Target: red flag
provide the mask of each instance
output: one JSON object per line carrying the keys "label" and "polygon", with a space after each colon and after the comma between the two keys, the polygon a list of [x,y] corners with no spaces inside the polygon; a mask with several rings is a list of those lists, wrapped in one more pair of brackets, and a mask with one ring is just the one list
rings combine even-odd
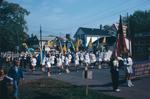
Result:
{"label": "red flag", "polygon": [[122,22],[121,15],[120,17],[119,24],[117,33],[117,37],[116,48],[117,56],[121,56],[120,55],[127,52],[127,48],[124,35],[123,33]]}

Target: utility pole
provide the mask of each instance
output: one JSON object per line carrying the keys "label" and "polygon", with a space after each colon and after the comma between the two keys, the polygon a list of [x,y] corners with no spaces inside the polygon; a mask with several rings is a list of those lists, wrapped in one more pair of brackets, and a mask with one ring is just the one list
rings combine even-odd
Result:
{"label": "utility pole", "polygon": [[127,25],[128,33],[129,45],[129,52],[132,56],[132,49],[131,40],[131,36],[130,25],[129,16],[127,12]]}
{"label": "utility pole", "polygon": [[40,62],[42,65],[42,47],[43,49],[42,44],[42,28],[40,24],[40,55],[41,59],[40,57],[41,62]]}

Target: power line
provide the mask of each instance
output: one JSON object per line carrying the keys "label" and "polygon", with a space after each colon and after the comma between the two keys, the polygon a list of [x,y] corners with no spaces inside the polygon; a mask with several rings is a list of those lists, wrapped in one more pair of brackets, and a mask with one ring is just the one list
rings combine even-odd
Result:
{"label": "power line", "polygon": [[[110,17],[110,15],[102,15],[102,13],[100,17],[96,17],[96,19],[94,19],[95,22],[96,21],[99,19],[102,20],[114,17],[114,15],[118,15],[119,16],[121,12],[122,12],[133,9],[134,8],[139,7],[139,5],[141,5],[145,3],[144,1],[143,3],[141,3],[132,7],[125,9],[115,12],[117,10],[112,9],[114,10],[110,13],[112,13]],[[87,22],[79,25],[83,26],[86,25],[89,23],[93,23],[93,21],[92,19],[91,22]],[[126,11],[125,13],[127,13]],[[89,18],[91,19],[93,18]],[[71,25],[71,27],[72,27],[72,26]]]}
{"label": "power line", "polygon": [[[107,16],[109,18],[114,17],[112,15],[121,14],[120,13],[120,12],[124,12],[125,11],[130,10],[137,7],[138,6],[143,4],[144,2],[141,4],[139,4],[129,8],[125,9],[115,12],[115,10],[112,12],[110,13],[112,13],[111,16],[109,15],[101,15],[101,16],[96,18],[96,20],[99,19],[107,19]],[[118,15],[118,16],[119,16],[120,15]],[[93,21],[93,20],[92,19],[92,21]]]}

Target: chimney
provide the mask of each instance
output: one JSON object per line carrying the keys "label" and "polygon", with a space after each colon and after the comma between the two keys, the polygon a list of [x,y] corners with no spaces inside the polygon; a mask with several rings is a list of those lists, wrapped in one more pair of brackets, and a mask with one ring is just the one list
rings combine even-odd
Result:
{"label": "chimney", "polygon": [[100,24],[100,30],[102,30],[102,24]]}

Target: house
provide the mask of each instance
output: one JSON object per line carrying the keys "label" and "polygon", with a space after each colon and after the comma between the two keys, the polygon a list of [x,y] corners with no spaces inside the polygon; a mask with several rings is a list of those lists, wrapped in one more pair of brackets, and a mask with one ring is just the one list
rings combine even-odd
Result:
{"label": "house", "polygon": [[87,47],[88,43],[89,43],[90,39],[92,39],[92,43],[98,39],[103,37],[107,37],[110,36],[107,31],[100,29],[102,28],[97,29],[95,28],[90,28],[80,27],[75,34],[74,37],[77,41],[78,37],[81,41],[81,43],[84,48]]}
{"label": "house", "polygon": [[[113,36],[117,36],[117,32],[119,24],[117,22],[116,24],[112,24],[111,26],[106,25],[104,26],[104,30],[108,31],[109,34]],[[126,25],[122,25],[124,37],[126,37],[126,31],[127,33],[126,29],[127,31],[127,26]]]}

